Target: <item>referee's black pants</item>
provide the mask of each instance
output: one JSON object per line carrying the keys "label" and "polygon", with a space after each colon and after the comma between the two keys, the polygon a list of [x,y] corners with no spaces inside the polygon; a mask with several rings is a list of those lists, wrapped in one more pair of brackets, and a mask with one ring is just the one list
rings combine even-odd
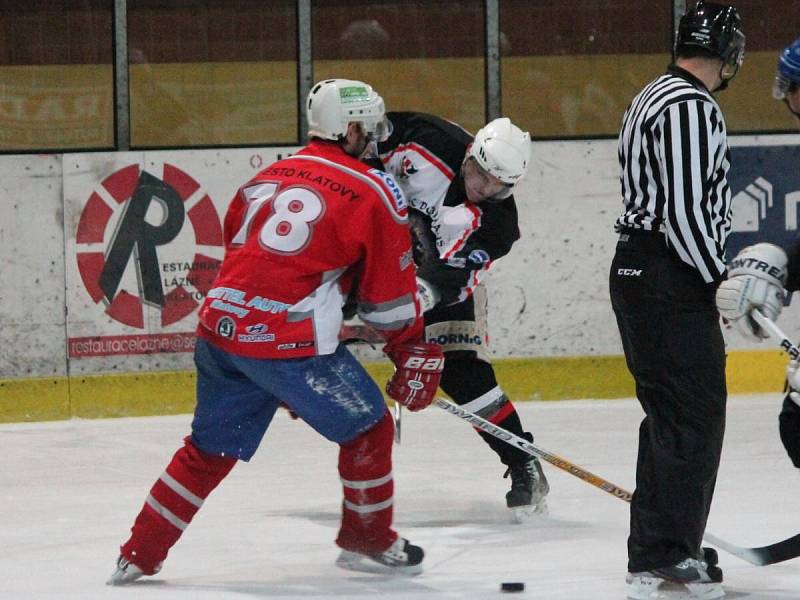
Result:
{"label": "referee's black pants", "polygon": [[634,232],[620,236],[610,274],[610,294],[621,337],[627,365],[635,380],[637,397],[645,413],[640,429],[635,492],[632,499],[628,545],[628,572],[639,572],[673,564],[689,557],[701,557],[701,545],[714,489],[724,435],[726,396],[724,343],[714,300],[714,287],[704,283],[698,272],[684,263],[668,249],[661,233]]}

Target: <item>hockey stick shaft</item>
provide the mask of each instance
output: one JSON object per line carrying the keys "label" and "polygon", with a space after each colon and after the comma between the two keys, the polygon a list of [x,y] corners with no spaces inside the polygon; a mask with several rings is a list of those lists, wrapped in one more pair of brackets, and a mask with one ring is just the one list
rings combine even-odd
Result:
{"label": "hockey stick shaft", "polygon": [[796,360],[800,359],[800,350],[772,320],[767,317],[757,309],[752,310],[752,316],[759,326],[766,330],[771,336],[779,341],[779,346],[788,354],[791,359]]}
{"label": "hockey stick shaft", "polygon": [[[747,561],[757,565],[766,565],[784,561],[800,556],[800,534],[768,546],[753,548],[736,547],[707,533],[704,538],[711,543]],[[800,350],[778,326],[774,321],[767,317],[759,309],[754,309],[751,314],[756,323],[766,331],[773,338],[778,341],[779,346],[791,359],[796,360],[800,359]]]}
{"label": "hockey stick shaft", "polygon": [[394,425],[394,442],[399,445],[401,442],[402,418],[402,406],[399,402],[395,401],[394,404],[394,411],[393,415]]}
{"label": "hockey stick shaft", "polygon": [[[468,422],[477,428],[531,455],[535,456],[608,493],[629,503],[632,501],[632,494],[624,489],[580,467],[575,464],[497,426],[477,415],[453,403],[438,397],[434,402],[438,407]],[[707,531],[704,535],[704,540],[756,566],[762,566],[784,561],[800,556],[800,534],[768,546],[752,548],[738,546],[721,539]]]}
{"label": "hockey stick shaft", "polygon": [[497,426],[477,415],[464,409],[458,405],[438,397],[434,403],[444,410],[467,421],[475,427],[531,455],[539,458],[602,490],[627,502],[631,502],[632,494],[624,489],[590,472],[559,456],[545,450],[536,445]]}

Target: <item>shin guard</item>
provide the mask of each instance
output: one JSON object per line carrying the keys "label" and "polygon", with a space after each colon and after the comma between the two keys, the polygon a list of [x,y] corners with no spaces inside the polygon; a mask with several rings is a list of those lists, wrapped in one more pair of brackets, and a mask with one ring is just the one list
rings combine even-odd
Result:
{"label": "shin guard", "polygon": [[[468,402],[459,403],[464,409],[474,413],[495,425],[529,441],[533,441],[532,435],[523,430],[519,416],[513,404],[498,385],[488,392],[477,398]],[[484,440],[498,455],[502,463],[509,467],[526,462],[531,458],[528,454],[477,428],[475,429]]]}
{"label": "shin guard", "polygon": [[176,452],[166,469],[151,489],[144,506],[138,515],[132,528],[132,536],[121,547],[121,555],[142,570],[144,574],[151,575],[159,569],[169,550],[176,542],[210,493],[230,471],[237,459],[210,455],[195,447],[188,436],[184,446]]}
{"label": "shin guard", "polygon": [[393,485],[391,457],[394,431],[392,419],[387,409],[381,421],[369,430],[351,441],[340,445],[339,472],[344,491],[344,496],[341,527],[336,542],[340,547],[350,551],[372,554],[382,552],[392,545],[398,536],[391,527],[393,516]]}

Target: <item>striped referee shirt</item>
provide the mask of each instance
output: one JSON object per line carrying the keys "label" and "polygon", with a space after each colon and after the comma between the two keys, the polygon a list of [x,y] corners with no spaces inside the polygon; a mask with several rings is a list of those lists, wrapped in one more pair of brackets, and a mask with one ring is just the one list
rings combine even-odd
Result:
{"label": "striped referee shirt", "polygon": [[619,138],[618,152],[621,169],[621,186],[625,210],[614,225],[617,231],[634,229],[663,232],[667,243],[683,261],[696,269],[706,283],[717,282],[724,278],[726,267],[724,259],[725,242],[731,226],[731,193],[727,180],[730,161],[725,122],[719,106],[702,82],[684,69],[671,65],[666,73],[649,84],[635,97],[625,114]]}

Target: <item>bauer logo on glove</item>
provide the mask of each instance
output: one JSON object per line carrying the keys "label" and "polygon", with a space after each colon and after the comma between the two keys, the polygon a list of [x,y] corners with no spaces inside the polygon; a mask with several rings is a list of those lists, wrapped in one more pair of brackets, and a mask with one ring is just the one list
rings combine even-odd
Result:
{"label": "bauer logo on glove", "polygon": [[442,371],[444,363],[444,358],[427,358],[416,356],[410,356],[403,366],[404,368],[421,370],[424,371]]}
{"label": "bauer logo on glove", "polygon": [[444,356],[441,348],[438,344],[423,342],[401,344],[387,353],[396,366],[396,370],[391,379],[387,382],[386,391],[389,397],[413,411],[418,411],[428,406],[434,400],[444,366]]}

